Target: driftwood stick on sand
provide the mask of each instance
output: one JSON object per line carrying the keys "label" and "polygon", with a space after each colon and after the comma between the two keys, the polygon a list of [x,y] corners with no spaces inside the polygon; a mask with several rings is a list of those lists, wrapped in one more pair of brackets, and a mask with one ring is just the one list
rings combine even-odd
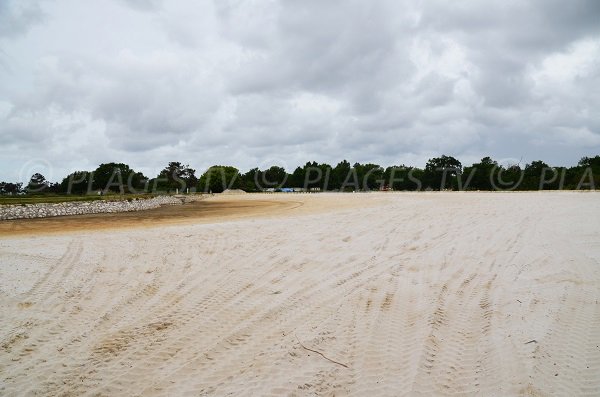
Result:
{"label": "driftwood stick on sand", "polygon": [[342,363],[334,360],[326,356],[321,352],[307,347],[301,342],[295,333],[293,333],[301,347],[305,349],[306,350],[313,352],[320,355],[327,360],[331,362],[342,366],[349,369],[348,365]]}

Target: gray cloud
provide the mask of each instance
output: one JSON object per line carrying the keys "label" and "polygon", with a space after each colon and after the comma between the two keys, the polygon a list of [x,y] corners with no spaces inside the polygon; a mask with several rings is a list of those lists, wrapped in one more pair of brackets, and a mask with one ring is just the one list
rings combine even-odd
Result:
{"label": "gray cloud", "polygon": [[31,0],[5,0],[0,3],[0,38],[13,38],[25,33],[35,24],[40,22],[44,19],[44,14],[40,6],[39,1]]}
{"label": "gray cloud", "polygon": [[[180,160],[201,169],[215,163],[233,164],[243,169],[272,162],[292,168],[308,160],[336,163],[342,159],[423,166],[427,158],[444,153],[454,155],[467,163],[485,156],[531,160],[540,158],[553,164],[573,164],[582,156],[600,153],[600,95],[594,87],[600,86],[600,7],[596,1],[469,2],[349,1],[216,1],[188,2],[113,0],[101,4],[0,2],[0,44],[3,66],[11,72],[0,76],[0,159],[2,179],[15,179],[27,158],[43,158],[57,175],[108,161],[124,161],[147,172],[157,172],[167,161]],[[110,30],[105,29],[105,20],[113,21]]]}
{"label": "gray cloud", "polygon": [[162,0],[121,0],[122,3],[134,9],[141,11],[150,11],[158,9],[162,4]]}

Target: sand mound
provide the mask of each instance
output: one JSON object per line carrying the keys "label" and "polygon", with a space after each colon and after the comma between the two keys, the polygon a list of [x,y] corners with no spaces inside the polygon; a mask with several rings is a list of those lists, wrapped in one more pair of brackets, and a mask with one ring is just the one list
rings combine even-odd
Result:
{"label": "sand mound", "polygon": [[235,195],[246,194],[246,192],[240,189],[226,189],[220,194],[227,195]]}

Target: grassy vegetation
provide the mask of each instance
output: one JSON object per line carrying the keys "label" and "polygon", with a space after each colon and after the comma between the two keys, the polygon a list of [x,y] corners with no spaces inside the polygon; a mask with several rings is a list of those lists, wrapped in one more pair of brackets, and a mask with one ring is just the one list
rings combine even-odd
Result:
{"label": "grassy vegetation", "polygon": [[115,194],[111,195],[105,195],[101,196],[97,195],[31,195],[5,196],[0,196],[0,205],[11,205],[46,203],[55,203],[81,201],[95,201],[99,200],[114,201],[151,198],[157,196],[154,194],[126,194],[124,195]]}

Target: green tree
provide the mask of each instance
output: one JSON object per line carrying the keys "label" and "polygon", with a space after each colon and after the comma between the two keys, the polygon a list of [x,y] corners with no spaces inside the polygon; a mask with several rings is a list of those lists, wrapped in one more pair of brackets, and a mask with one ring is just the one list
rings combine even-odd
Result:
{"label": "green tree", "polygon": [[543,178],[550,168],[548,164],[542,161],[538,160],[539,161],[533,161],[529,164],[526,164],[523,173],[524,173],[523,180],[518,190],[538,190],[541,186],[542,177]]}
{"label": "green tree", "polygon": [[495,172],[492,180],[493,184],[493,190],[502,191],[523,190],[523,184],[524,172],[520,165],[516,164],[512,164],[505,167],[501,166],[498,167]]}
{"label": "green tree", "polygon": [[598,171],[600,171],[600,155],[596,155],[598,156],[590,157],[582,157],[578,163],[578,166],[585,167],[591,167]]}
{"label": "green tree", "polygon": [[593,157],[584,157],[579,161],[577,166],[567,169],[565,180],[565,187],[572,189],[595,189],[600,186],[600,155]]}
{"label": "green tree", "polygon": [[346,160],[342,160],[332,169],[330,181],[329,188],[333,190],[338,190],[342,189],[342,186],[347,179],[351,171],[352,167],[350,163]]}
{"label": "green tree", "polygon": [[272,166],[266,170],[260,172],[258,178],[258,184],[261,189],[274,188],[279,188],[284,187],[287,179],[288,175],[283,167],[276,166]]}
{"label": "green tree", "polygon": [[[320,173],[319,180],[317,184],[320,189],[324,191],[331,190],[331,181],[333,169],[332,166],[326,163],[321,163],[317,165],[319,170],[320,168]],[[313,178],[309,179],[313,181]]]}
{"label": "green tree", "polygon": [[461,188],[471,190],[493,190],[494,174],[499,168],[498,163],[489,157],[483,157],[479,163],[475,163],[469,167],[465,167],[460,177],[461,181]]}
{"label": "green tree", "polygon": [[291,187],[299,188],[303,187],[305,179],[305,169],[302,167],[297,167],[294,171],[288,178],[287,184]]}
{"label": "green tree", "polygon": [[121,163],[103,163],[92,173],[93,178],[92,187],[95,190],[99,190],[105,192],[113,192],[118,193],[137,192],[145,189],[146,178],[142,173],[133,171],[128,164]]}
{"label": "green tree", "polygon": [[290,177],[286,185],[290,187],[301,187],[305,189],[311,189],[318,188],[322,190],[330,190],[330,182],[332,170],[331,166],[325,163],[320,164],[314,161],[312,162],[308,162],[301,168],[297,168]]}
{"label": "green tree", "polygon": [[425,168],[424,178],[424,182],[427,187],[435,190],[454,189],[458,188],[458,182],[457,180],[458,176],[462,171],[462,165],[460,161],[455,158],[450,156],[442,155],[441,157],[433,158],[428,161]]}
{"label": "green tree", "polygon": [[379,190],[384,182],[384,169],[380,165],[369,163],[365,164],[355,163],[353,167],[356,172],[357,177],[359,182],[359,186],[360,190],[368,191],[371,190]]}
{"label": "green tree", "polygon": [[238,169],[231,166],[224,166],[216,165],[211,167],[204,173],[200,176],[198,187],[199,191],[206,192],[220,193],[227,189],[238,189],[242,188],[242,179]]}
{"label": "green tree", "polygon": [[153,190],[156,189],[163,191],[172,192],[178,191],[181,193],[185,192],[188,187],[192,192],[198,184],[198,180],[195,175],[195,170],[179,162],[169,162],[167,166],[159,174],[152,182]]}
{"label": "green tree", "polygon": [[418,168],[403,165],[399,166],[392,166],[385,169],[383,178],[385,185],[395,190],[410,191],[419,190],[421,187],[420,179],[422,176],[422,170],[418,169]]}
{"label": "green tree", "polygon": [[77,171],[72,173],[65,177],[59,185],[59,192],[66,194],[88,194],[92,192],[91,186],[92,176],[91,172],[83,171]]}
{"label": "green tree", "polygon": [[49,188],[49,183],[43,175],[39,173],[34,173],[31,177],[26,188],[27,193],[32,194],[39,193],[43,193]]}
{"label": "green tree", "polygon": [[257,181],[260,175],[260,172],[258,168],[254,168],[241,175],[241,179],[240,183],[241,189],[247,192],[257,192],[263,190],[258,186]]}
{"label": "green tree", "polygon": [[23,188],[22,183],[16,183],[6,182],[2,181],[4,182],[0,182],[0,194],[3,195],[15,195],[23,192]]}

